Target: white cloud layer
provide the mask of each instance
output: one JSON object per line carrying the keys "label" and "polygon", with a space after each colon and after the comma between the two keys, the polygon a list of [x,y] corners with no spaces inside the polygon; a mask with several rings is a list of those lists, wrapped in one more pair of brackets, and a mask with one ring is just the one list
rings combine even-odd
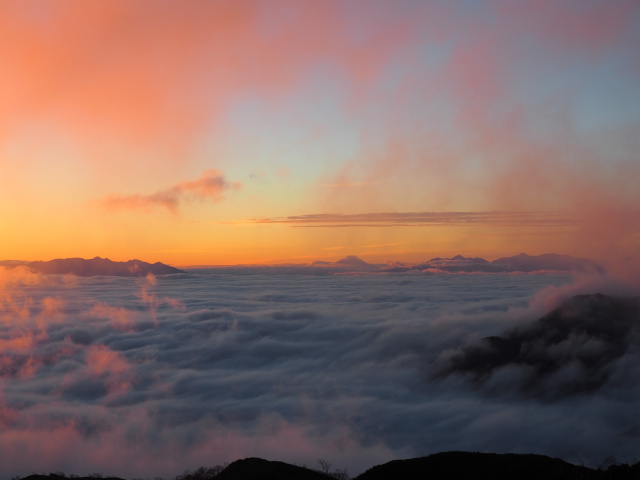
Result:
{"label": "white cloud layer", "polygon": [[569,276],[551,275],[431,276],[417,275],[307,276],[299,274],[270,274],[264,269],[238,271],[220,269],[199,274],[140,279],[104,277],[82,278],[31,275],[20,271],[0,271],[0,427],[0,463],[6,476],[53,471],[82,474],[99,471],[119,476],[172,477],[187,468],[217,464],[249,456],[313,465],[322,457],[355,475],[376,463],[447,450],[541,453],[596,464],[609,454],[621,461],[637,461],[640,342],[635,339],[625,355],[615,360],[612,379],[596,390],[556,398],[529,396],[518,390],[477,388],[462,375],[433,380],[433,362],[464,344],[530,322],[545,312],[545,297],[594,291],[569,291]]}

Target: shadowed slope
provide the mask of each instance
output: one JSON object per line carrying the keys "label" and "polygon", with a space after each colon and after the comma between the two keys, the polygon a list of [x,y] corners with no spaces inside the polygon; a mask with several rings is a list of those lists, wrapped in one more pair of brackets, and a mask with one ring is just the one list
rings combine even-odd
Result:
{"label": "shadowed slope", "polygon": [[219,474],[215,479],[226,480],[325,480],[333,478],[322,473],[305,468],[277,461],[270,461],[258,458],[246,458],[232,463]]}
{"label": "shadowed slope", "polygon": [[526,454],[496,454],[469,452],[444,452],[424,457],[402,460],[396,460],[373,467],[357,477],[355,480],[387,480],[392,479],[415,480],[450,480],[454,479],[497,480],[596,480],[605,478],[604,472],[570,464],[561,460],[540,455]]}
{"label": "shadowed slope", "polygon": [[[640,462],[633,465],[623,464],[618,465],[614,464],[596,469],[571,464],[560,459],[534,454],[503,454],[453,451],[433,454],[425,457],[391,461],[371,468],[352,480],[506,480],[637,480],[640,476]],[[185,475],[178,475],[174,480],[190,479],[195,480],[207,480],[211,478],[222,480],[312,480],[343,479],[349,477],[339,471],[328,475],[321,472],[278,461],[270,461],[258,458],[246,458],[232,463],[222,470],[201,468]],[[73,476],[67,477],[62,474],[52,473],[48,475],[32,474],[21,480],[63,480],[67,478],[78,480],[123,480],[116,477],[103,477],[99,474],[83,477]]]}
{"label": "shadowed slope", "polygon": [[505,268],[506,271],[517,271],[528,272],[542,270],[567,271],[573,271],[593,273],[604,273],[604,268],[593,261],[588,259],[556,254],[554,253],[531,256],[521,252],[520,254],[515,256],[498,258],[491,263]]}
{"label": "shadowed slope", "polygon": [[51,473],[47,475],[41,474],[33,474],[26,477],[22,478],[22,480],[67,480],[71,478],[74,480],[125,480],[119,477],[104,476],[95,476],[100,474],[95,474],[91,476],[77,476],[69,477],[63,474]]}

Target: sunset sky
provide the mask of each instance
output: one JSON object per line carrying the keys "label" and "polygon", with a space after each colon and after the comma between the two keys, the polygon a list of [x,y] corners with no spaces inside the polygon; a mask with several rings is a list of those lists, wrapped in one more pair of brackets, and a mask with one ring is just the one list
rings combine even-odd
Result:
{"label": "sunset sky", "polygon": [[432,1],[312,0],[279,1],[27,0],[2,2],[0,18],[0,259],[30,260],[100,256],[118,260],[139,259],[180,265],[302,262],[337,259],[353,253],[368,261],[415,261],[455,254],[492,257],[553,252],[613,260],[638,254],[640,234],[640,2],[629,0]]}

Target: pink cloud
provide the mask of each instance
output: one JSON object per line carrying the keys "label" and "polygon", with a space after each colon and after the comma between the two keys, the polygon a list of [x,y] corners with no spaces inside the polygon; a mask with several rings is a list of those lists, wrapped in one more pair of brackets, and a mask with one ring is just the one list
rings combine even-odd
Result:
{"label": "pink cloud", "polygon": [[41,327],[14,327],[14,331],[0,339],[0,377],[7,378],[16,378],[21,379],[33,377],[39,368],[49,362],[55,361],[73,350],[68,344],[64,344],[58,348],[49,352],[45,355],[36,355],[35,353],[38,347],[49,340],[49,336],[46,331]]}
{"label": "pink cloud", "polygon": [[101,200],[101,204],[110,211],[137,210],[148,212],[156,208],[166,209],[173,214],[177,214],[182,204],[195,201],[205,201],[220,202],[224,197],[224,192],[228,190],[236,190],[241,188],[241,184],[236,182],[228,182],[222,174],[215,169],[205,171],[197,180],[181,182],[167,189],[150,194],[114,195],[108,195]]}
{"label": "pink cloud", "polygon": [[[461,8],[441,8],[435,15],[422,17],[426,28],[412,39],[442,47],[442,55],[428,71],[409,71],[390,95],[380,94],[379,103],[385,103],[385,117],[379,120],[384,127],[362,135],[364,146],[355,158],[324,178],[325,184],[359,184],[357,195],[350,189],[319,190],[315,211],[347,213],[396,210],[400,204],[431,210],[524,210],[554,213],[564,211],[572,218],[575,234],[561,247],[588,256],[632,255],[637,246],[639,203],[634,180],[640,173],[633,139],[618,132],[598,131],[601,142],[615,147],[604,153],[593,137],[578,127],[582,120],[576,117],[584,86],[591,78],[606,74],[613,58],[622,65],[620,75],[634,75],[630,64],[639,65],[640,55],[629,40],[639,11],[635,2],[557,2],[544,0],[527,2],[492,1],[478,8],[475,16]],[[406,112],[415,112],[419,104],[420,114],[410,118]],[[629,122],[625,127],[636,131],[638,126]]]}
{"label": "pink cloud", "polygon": [[[312,469],[317,458],[330,458],[337,469],[349,462],[358,464],[363,470],[380,461],[394,458],[394,453],[389,447],[373,442],[364,448],[347,428],[336,428],[329,438],[319,436],[309,428],[290,423],[280,418],[263,417],[251,433],[208,421],[205,434],[195,443],[181,445],[174,440],[184,432],[167,427],[161,436],[152,435],[153,421],[146,410],[138,408],[127,408],[115,418],[110,418],[102,407],[85,408],[84,413],[107,417],[113,422],[108,430],[89,439],[81,433],[79,422],[72,420],[56,423],[44,421],[36,416],[36,412],[15,411],[0,402],[0,424],[11,425],[20,421],[20,428],[5,428],[0,433],[0,447],[2,451],[3,467],[7,473],[25,475],[25,465],[32,465],[34,457],[38,459],[38,464],[49,470],[86,474],[96,472],[128,478],[155,475],[173,476],[182,473],[185,469],[224,463],[252,456],[309,465]],[[41,441],[44,437],[54,441]]]}
{"label": "pink cloud", "polygon": [[520,3],[509,2],[508,0],[499,0],[491,2],[499,15],[509,21],[512,26],[528,36],[546,39],[552,47],[562,49],[573,54],[581,52],[586,55],[597,56],[606,53],[606,49],[616,44],[621,38],[638,6],[630,2],[556,2],[552,0],[538,0]]}
{"label": "pink cloud", "polygon": [[131,388],[131,368],[127,361],[121,354],[110,349],[105,344],[87,347],[85,354],[85,359],[89,376],[95,378],[104,380],[106,386],[110,394],[120,394],[125,392]]}
{"label": "pink cloud", "polygon": [[[224,116],[231,101],[251,92],[278,102],[289,95],[296,86],[306,83],[315,66],[329,64],[344,73],[353,85],[353,95],[370,92],[373,82],[402,45],[406,45],[419,26],[418,17],[397,18],[388,25],[377,24],[377,19],[384,18],[384,11],[375,11],[374,19],[359,14],[361,8],[374,11],[367,2],[352,5],[352,12],[341,1],[309,2],[282,1],[273,6],[251,0],[191,3],[187,6],[144,1],[133,3],[115,0],[97,5],[71,0],[61,6],[36,8],[20,3],[7,8],[0,23],[7,42],[0,49],[1,91],[9,94],[0,93],[0,106],[7,114],[0,122],[0,139],[41,127],[74,141],[75,147],[89,151],[86,161],[98,167],[98,172],[135,172],[136,164],[150,165],[143,155],[134,163],[125,155],[121,161],[112,152],[120,146],[151,151],[165,158],[184,158],[195,149],[202,136],[225,131]],[[168,209],[174,204],[160,196],[149,200]]]}
{"label": "pink cloud", "polygon": [[87,349],[85,357],[89,373],[96,376],[102,375],[106,373],[119,375],[127,372],[131,369],[125,359],[118,353],[103,345],[98,345],[96,346],[92,346]]}
{"label": "pink cloud", "polygon": [[106,303],[100,302],[93,306],[88,314],[97,318],[107,318],[113,327],[121,331],[132,331],[134,328],[135,317],[136,312],[122,307],[115,307]]}

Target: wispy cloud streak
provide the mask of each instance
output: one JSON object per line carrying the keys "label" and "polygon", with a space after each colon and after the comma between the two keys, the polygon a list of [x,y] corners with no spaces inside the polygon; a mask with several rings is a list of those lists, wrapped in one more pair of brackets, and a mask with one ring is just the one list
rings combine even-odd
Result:
{"label": "wispy cloud streak", "polygon": [[489,211],[485,212],[398,212],[351,214],[309,214],[296,216],[276,217],[262,217],[251,219],[248,223],[263,224],[284,224],[299,227],[364,227],[368,226],[387,227],[410,226],[479,226],[484,225],[514,227],[525,226],[540,227],[570,227],[576,224],[569,216],[545,212],[521,211],[512,212],[504,211]]}

